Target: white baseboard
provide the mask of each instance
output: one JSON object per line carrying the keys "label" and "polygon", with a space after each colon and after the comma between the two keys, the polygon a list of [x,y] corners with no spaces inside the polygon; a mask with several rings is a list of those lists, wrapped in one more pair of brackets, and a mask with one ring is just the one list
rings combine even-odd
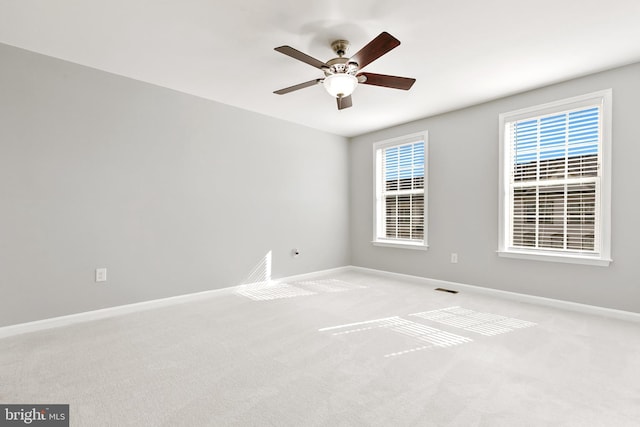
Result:
{"label": "white baseboard", "polygon": [[629,321],[640,322],[640,313],[626,311],[584,304],[561,300],[524,294],[483,287],[478,286],[427,278],[355,266],[351,266],[352,271],[357,271],[385,277],[422,283],[423,284],[455,290],[461,290],[490,296],[505,299],[567,310],[577,312]]}
{"label": "white baseboard", "polygon": [[278,279],[274,279],[274,281],[279,282],[286,282],[315,279],[320,276],[325,276],[325,275],[341,273],[350,271],[354,268],[351,266],[343,266],[340,267],[329,269],[291,276],[286,277]]}
{"label": "white baseboard", "polygon": [[[431,286],[477,293],[499,298],[540,305],[612,318],[630,321],[640,322],[640,313],[631,312],[529,295],[465,284],[421,277],[355,266],[344,266],[340,267],[275,279],[272,282],[288,282],[312,279],[328,275],[352,271],[420,283]],[[206,298],[217,293],[247,285],[247,284],[182,295],[118,306],[24,323],[0,327],[0,339],[11,336],[116,316],[158,308]]]}
{"label": "white baseboard", "polygon": [[[240,286],[246,286],[246,284],[188,294],[111,307],[68,315],[40,320],[13,325],[0,327],[0,339],[11,336],[69,325],[79,323],[113,317],[126,314],[148,310],[187,302],[202,299],[223,291],[236,288]],[[320,276],[348,271],[352,267],[348,266],[341,267],[286,277],[272,280],[272,282],[282,282],[311,279]]]}
{"label": "white baseboard", "polygon": [[148,310],[200,299],[201,299],[229,288],[218,289],[170,297],[117,306],[101,309],[67,315],[19,324],[7,326],[0,328],[0,338],[64,326],[79,323],[113,317],[126,314]]}

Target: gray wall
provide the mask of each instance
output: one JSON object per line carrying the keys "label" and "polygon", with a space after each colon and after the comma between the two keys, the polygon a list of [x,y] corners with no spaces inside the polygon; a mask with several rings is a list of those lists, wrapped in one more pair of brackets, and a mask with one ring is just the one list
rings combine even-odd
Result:
{"label": "gray wall", "polygon": [[[268,251],[273,251],[273,274],[274,278],[349,264],[348,229],[348,140],[339,137],[151,85],[6,46],[0,46],[0,326],[153,299],[230,286],[243,282]],[[94,283],[94,269],[108,267],[108,281],[104,284]],[[303,252],[296,260],[289,254],[295,246]]]}
{"label": "gray wall", "polygon": [[[640,63],[355,138],[349,144],[342,138],[238,109],[0,44],[0,293],[0,326],[228,286],[244,282],[268,251],[273,251],[274,278],[350,264],[626,310],[640,312],[640,264],[635,260],[639,209],[635,159],[640,156],[640,132],[636,126],[640,88]],[[609,268],[497,258],[498,113],[611,87],[614,91],[613,148],[612,264]],[[372,246],[372,143],[425,129],[429,131],[429,246],[427,252]],[[94,283],[94,269],[107,266],[109,280],[104,284]],[[458,252],[459,264],[449,264],[449,253]],[[303,251],[296,260],[289,255],[294,246]]]}
{"label": "gray wall", "polygon": [[[640,312],[640,262],[638,258],[640,196],[637,160],[640,156],[640,63],[460,110],[354,138],[350,146],[351,244],[353,265],[522,293],[636,312]],[[500,258],[496,255],[498,234],[498,114],[504,112],[591,92],[613,87],[612,249],[613,263],[608,267],[602,267]],[[424,130],[429,130],[429,219],[429,248],[427,252],[372,246],[373,196],[372,144],[376,141]],[[459,264],[451,264],[448,259],[453,251],[459,254]]]}

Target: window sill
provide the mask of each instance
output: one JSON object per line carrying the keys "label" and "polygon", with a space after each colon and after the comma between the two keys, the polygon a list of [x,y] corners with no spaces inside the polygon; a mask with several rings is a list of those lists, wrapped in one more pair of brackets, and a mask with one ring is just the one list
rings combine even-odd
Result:
{"label": "window sill", "polygon": [[590,256],[585,256],[574,254],[546,253],[535,253],[522,251],[512,250],[507,251],[503,250],[496,251],[500,257],[552,262],[566,263],[599,266],[608,267],[612,260],[607,258],[603,258]]}
{"label": "window sill", "polygon": [[423,243],[405,242],[381,241],[371,241],[374,246],[398,248],[403,249],[421,250],[424,251],[428,250],[428,246]]}

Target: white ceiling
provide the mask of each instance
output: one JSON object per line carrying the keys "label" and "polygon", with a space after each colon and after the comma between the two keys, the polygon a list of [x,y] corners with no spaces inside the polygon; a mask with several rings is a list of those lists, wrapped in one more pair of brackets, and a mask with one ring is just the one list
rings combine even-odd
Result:
{"label": "white ceiling", "polygon": [[[640,0],[393,0],[335,0],[317,1],[295,0],[259,0],[237,1],[205,0],[0,0],[0,42],[228,104],[340,135],[352,136],[613,67],[640,61]],[[387,31],[403,42],[400,46],[366,67],[365,71],[417,78],[417,82],[409,92],[372,86],[360,85],[353,94],[354,107],[338,112],[335,101],[319,85],[281,96],[272,91],[323,76],[320,70],[274,51],[275,46],[289,45],[323,61],[335,57],[329,43],[337,38],[350,40],[353,54],[382,31]]]}

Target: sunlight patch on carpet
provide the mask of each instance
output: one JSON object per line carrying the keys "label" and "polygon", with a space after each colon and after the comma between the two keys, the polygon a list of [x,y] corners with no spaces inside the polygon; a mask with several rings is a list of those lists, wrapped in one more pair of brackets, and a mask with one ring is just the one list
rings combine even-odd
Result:
{"label": "sunlight patch on carpet", "polygon": [[330,332],[334,336],[345,335],[378,329],[385,329],[414,339],[419,346],[409,349],[385,354],[384,357],[392,357],[406,354],[421,350],[438,347],[449,347],[473,341],[472,339],[444,331],[405,319],[398,316],[385,318],[330,327],[319,329],[319,332]]}
{"label": "sunlight patch on carpet", "polygon": [[322,280],[299,281],[291,282],[292,285],[310,290],[319,293],[327,292],[328,293],[349,291],[349,290],[366,288],[366,286],[352,283],[337,279],[320,279]]}
{"label": "sunlight patch on carpet", "polygon": [[318,279],[320,280],[299,281],[291,282],[263,281],[259,281],[255,283],[245,284],[237,287],[235,291],[236,294],[258,301],[272,300],[329,293],[342,292],[358,289],[367,288],[365,286],[336,279]]}
{"label": "sunlight patch on carpet", "polygon": [[260,283],[256,284],[246,285],[239,286],[235,292],[236,294],[247,297],[255,301],[261,301],[297,297],[317,294],[316,293],[308,290],[299,288],[285,283]]}
{"label": "sunlight patch on carpet", "polygon": [[412,314],[409,316],[415,316],[427,320],[481,334],[487,336],[491,336],[510,332],[516,329],[531,327],[536,325],[536,323],[489,313],[484,313],[462,308],[458,306]]}

